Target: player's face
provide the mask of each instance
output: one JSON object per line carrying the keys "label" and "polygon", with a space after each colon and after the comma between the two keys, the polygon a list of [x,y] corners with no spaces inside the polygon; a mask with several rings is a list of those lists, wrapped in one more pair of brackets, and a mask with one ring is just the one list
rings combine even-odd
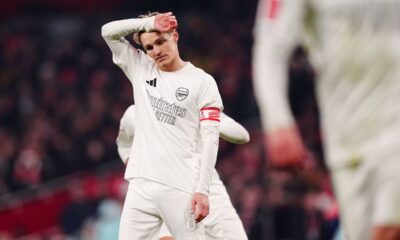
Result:
{"label": "player's face", "polygon": [[143,46],[147,53],[156,63],[158,67],[162,70],[168,70],[168,68],[174,64],[178,57],[178,52],[177,45],[178,35],[176,31],[165,33],[153,32],[145,33],[141,34],[140,39]]}

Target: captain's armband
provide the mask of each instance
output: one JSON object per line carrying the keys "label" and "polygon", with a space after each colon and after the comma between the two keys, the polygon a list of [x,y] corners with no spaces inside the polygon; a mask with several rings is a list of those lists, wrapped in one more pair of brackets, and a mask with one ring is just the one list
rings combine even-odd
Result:
{"label": "captain's armband", "polygon": [[220,114],[221,110],[219,108],[213,107],[205,107],[200,109],[200,121],[207,120],[217,121],[220,122]]}

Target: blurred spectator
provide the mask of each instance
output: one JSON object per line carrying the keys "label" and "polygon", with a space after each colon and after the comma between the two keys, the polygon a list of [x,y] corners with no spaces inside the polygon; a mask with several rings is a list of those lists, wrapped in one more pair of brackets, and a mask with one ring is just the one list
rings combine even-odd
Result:
{"label": "blurred spectator", "polygon": [[116,236],[118,236],[120,219],[122,211],[122,207],[120,202],[110,199],[108,199],[101,202],[98,209],[99,213],[98,212],[99,216],[96,220],[94,224],[94,234],[93,239],[100,240],[104,240],[115,239]]}
{"label": "blurred spectator", "polygon": [[60,217],[60,224],[64,233],[69,236],[77,238],[80,236],[80,232],[85,220],[95,216],[97,205],[98,205],[97,190],[93,189],[95,188],[94,183],[84,184],[86,183],[78,181],[73,183],[69,186],[71,202],[66,206]]}

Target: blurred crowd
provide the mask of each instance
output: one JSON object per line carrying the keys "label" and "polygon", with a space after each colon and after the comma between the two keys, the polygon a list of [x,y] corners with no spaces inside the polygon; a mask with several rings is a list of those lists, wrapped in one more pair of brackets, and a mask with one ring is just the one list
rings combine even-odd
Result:
{"label": "blurred crowd", "polygon": [[[111,60],[111,54],[100,36],[101,25],[110,20],[137,16],[130,13],[110,16],[105,15],[71,16],[21,16],[12,18],[0,24],[0,155],[0,195],[26,189],[39,188],[49,180],[82,171],[90,175],[92,170],[104,164],[118,160],[115,142],[120,119],[124,111],[133,101],[131,84]],[[234,145],[221,140],[217,168],[244,225],[250,239],[257,240],[267,239],[274,240],[284,239],[303,240],[332,239],[337,223],[337,211],[328,174],[324,165],[318,121],[318,111],[314,96],[313,82],[314,74],[301,47],[294,53],[289,70],[291,78],[290,99],[303,136],[310,151],[303,170],[278,170],[270,166],[264,149],[260,123],[252,87],[251,67],[252,30],[254,15],[255,1],[238,1],[229,5],[221,1],[215,1],[215,11],[205,12],[206,4],[199,9],[187,9],[174,13],[178,16],[182,57],[205,70],[216,78],[224,103],[224,111],[247,128],[251,136],[250,144]],[[52,234],[37,234],[31,239],[117,239],[104,237],[109,233],[93,234],[93,230],[114,232],[118,223],[124,195],[97,195],[91,198],[86,198],[80,181],[71,180],[70,202],[54,227],[59,230]],[[18,233],[2,231],[0,239],[13,239]],[[118,190],[125,184],[120,180]],[[108,223],[109,228],[97,226]],[[122,170],[117,176],[122,179]]]}

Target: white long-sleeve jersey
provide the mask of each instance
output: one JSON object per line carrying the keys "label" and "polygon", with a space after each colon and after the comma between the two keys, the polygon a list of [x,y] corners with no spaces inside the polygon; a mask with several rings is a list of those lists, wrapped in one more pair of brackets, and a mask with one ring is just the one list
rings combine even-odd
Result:
{"label": "white long-sleeve jersey", "polygon": [[266,130],[275,129],[293,124],[293,118],[290,112],[287,96],[287,63],[294,47],[301,42],[306,46],[312,63],[318,75],[317,86],[317,95],[319,102],[327,161],[333,167],[338,167],[373,151],[384,151],[400,147],[400,0],[260,0],[255,27],[255,40],[253,52],[255,90],[261,112],[263,124]]}
{"label": "white long-sleeve jersey", "polygon": [[[121,159],[125,164],[129,156],[130,149],[135,135],[136,122],[135,111],[135,107],[136,106],[132,105],[127,108],[120,121],[119,132],[116,141],[118,152]],[[250,139],[248,131],[240,124],[230,117],[223,113],[221,113],[220,120],[220,136],[224,139],[232,143],[241,144],[248,143]],[[223,184],[219,177],[217,172],[214,168],[213,173],[211,186],[222,186]],[[198,154],[201,154],[201,147],[199,144],[197,150]],[[219,194],[212,191],[211,190],[210,195]]]}
{"label": "white long-sleeve jersey", "polygon": [[[121,68],[133,85],[136,117],[136,126],[135,135],[125,175],[125,179],[140,178],[145,178],[165,184],[190,193],[197,192],[208,194],[212,174],[215,164],[218,145],[219,113],[222,108],[222,101],[215,81],[213,77],[189,63],[179,70],[172,72],[166,72],[158,69],[154,61],[142,51],[134,48],[124,37],[129,34],[143,29],[147,31],[153,29],[154,17],[142,19],[132,19],[116,21],[105,24],[102,28],[102,35],[113,53],[113,62]],[[199,155],[196,151],[199,142],[206,146],[206,152]]]}

